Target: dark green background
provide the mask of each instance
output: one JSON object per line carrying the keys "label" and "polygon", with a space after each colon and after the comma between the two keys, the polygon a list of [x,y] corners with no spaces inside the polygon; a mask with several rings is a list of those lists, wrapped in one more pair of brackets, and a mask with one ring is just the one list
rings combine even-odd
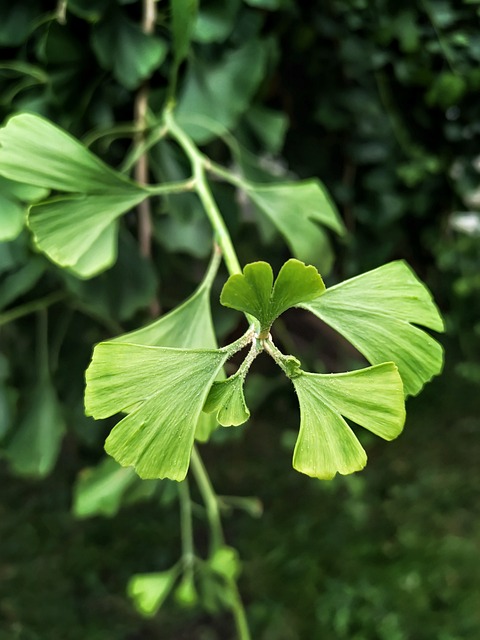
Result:
{"label": "dark green background", "polygon": [[[255,640],[468,640],[480,637],[480,521],[479,517],[480,449],[480,237],[456,230],[454,213],[470,210],[476,217],[480,139],[480,2],[429,0],[420,2],[357,1],[293,2],[286,0],[202,1],[202,20],[180,78],[181,91],[195,64],[210,75],[220,60],[251,42],[261,41],[262,57],[239,69],[240,78],[258,77],[246,94],[222,96],[234,133],[263,162],[302,177],[319,176],[331,191],[350,232],[347,241],[335,243],[336,261],[328,285],[397,258],[405,258],[432,290],[447,322],[445,373],[409,402],[405,433],[390,445],[361,433],[370,461],[364,473],[324,483],[296,474],[289,464],[299,417],[294,395],[266,358],[257,362],[248,391],[253,417],[245,428],[220,432],[202,451],[218,493],[259,496],[265,511],[259,520],[237,511],[224,520],[228,542],[239,549],[244,565],[240,583]],[[132,573],[165,569],[177,560],[180,547],[176,500],[151,501],[127,507],[114,517],[77,520],[71,515],[72,491],[79,471],[100,461],[107,427],[82,418],[83,375],[93,343],[146,322],[151,294],[156,288],[165,311],[186,297],[201,278],[209,251],[209,225],[186,197],[174,208],[155,202],[156,240],[152,265],[138,257],[135,214],[125,216],[118,265],[92,282],[79,282],[33,252],[27,232],[14,242],[0,245],[0,305],[7,311],[58,290],[67,297],[49,310],[50,346],[60,351],[54,378],[69,428],[53,475],[41,481],[15,478],[3,460],[0,473],[0,640],[40,640],[223,640],[234,637],[230,617],[180,609],[171,598],[153,621],[141,620],[125,596],[125,586]],[[84,140],[93,131],[131,122],[134,96],[141,79],[130,69],[114,67],[110,29],[118,34],[122,21],[140,22],[140,3],[103,0],[69,2],[66,25],[54,20],[55,3],[31,1],[0,5],[0,117],[21,110],[39,111]],[[26,405],[35,376],[35,314],[1,327],[2,434],[6,445]],[[299,311],[289,312],[277,327],[277,342],[312,368],[338,371],[359,364],[357,353],[318,322]],[[215,191],[242,263],[265,258],[278,268],[290,254],[280,239],[244,214],[230,189],[216,185]],[[254,127],[258,107],[269,107],[289,120],[286,138]],[[159,109],[165,94],[171,61],[169,53],[159,68],[149,70],[152,110]],[[91,148],[115,166],[119,164],[129,145],[125,137],[100,138]],[[214,306],[220,336],[237,335],[237,315]],[[168,6],[161,1],[156,33],[168,50],[170,39]],[[209,155],[228,163],[226,147],[216,139],[206,144]],[[45,78],[28,84],[19,64],[32,64]],[[158,150],[158,166],[182,170],[166,149]],[[206,530],[198,519],[195,536],[200,550],[206,549]],[[10,277],[18,272],[27,273],[13,292]]]}

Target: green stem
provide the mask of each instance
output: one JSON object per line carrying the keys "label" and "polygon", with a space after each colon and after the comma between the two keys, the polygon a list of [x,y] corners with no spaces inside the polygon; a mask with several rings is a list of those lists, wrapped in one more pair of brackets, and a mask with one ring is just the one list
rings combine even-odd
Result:
{"label": "green stem", "polygon": [[193,473],[204,502],[210,527],[211,534],[210,547],[210,556],[224,544],[224,536],[221,521],[218,500],[202,460],[196,447],[192,450],[191,464]]}
{"label": "green stem", "polygon": [[188,484],[188,480],[183,480],[178,486],[180,505],[180,518],[181,530],[182,552],[182,562],[184,571],[191,574],[193,571],[194,557],[193,527],[192,529],[192,506],[189,488]]}
{"label": "green stem", "polygon": [[143,189],[151,195],[159,195],[181,193],[192,190],[195,186],[195,182],[193,178],[191,178],[186,180],[175,182],[151,185],[142,185]]}
{"label": "green stem", "polygon": [[49,306],[67,298],[66,294],[62,292],[55,292],[37,300],[25,304],[0,314],[0,326],[4,325],[8,323],[31,313],[45,309]]}
{"label": "green stem", "polygon": [[192,167],[193,176],[195,180],[195,189],[205,209],[205,211],[215,232],[216,240],[220,247],[228,270],[231,275],[241,272],[241,268],[229,233],[222,216],[217,206],[208,183],[206,175],[206,169],[208,162],[189,137],[177,124],[173,116],[171,109],[167,109],[165,113],[165,123],[171,134],[182,148],[189,159]]}
{"label": "green stem", "polygon": [[[211,531],[210,550],[211,557],[224,543],[224,535],[220,517],[219,500],[214,490],[197,449],[194,447],[192,453],[191,462],[192,470],[204,502]],[[226,580],[229,589],[233,597],[231,604],[231,609],[235,624],[238,640],[251,640],[246,613],[235,580],[231,579]]]}
{"label": "green stem", "polygon": [[49,364],[48,341],[48,320],[47,309],[44,308],[37,312],[37,364],[39,375],[39,379],[45,382],[49,379],[50,375]]}

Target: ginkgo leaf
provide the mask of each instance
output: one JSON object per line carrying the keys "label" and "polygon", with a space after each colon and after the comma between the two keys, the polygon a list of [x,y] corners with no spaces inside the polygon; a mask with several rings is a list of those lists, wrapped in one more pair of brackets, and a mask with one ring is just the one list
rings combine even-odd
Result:
{"label": "ginkgo leaf", "polygon": [[137,574],[131,577],[129,581],[127,591],[129,596],[133,601],[137,610],[146,617],[152,617],[157,612],[172,589],[178,577],[180,569],[178,565],[176,565],[167,571],[144,574]]}
{"label": "ginkgo leaf", "polygon": [[405,410],[402,380],[395,365],[390,362],[352,372],[339,374],[315,374],[303,372],[292,379],[299,400],[301,416],[300,430],[293,456],[293,465],[295,469],[310,476],[330,480],[337,472],[343,475],[361,470],[366,465],[367,455],[342,415],[385,439],[390,440],[398,436],[402,431],[405,419]]}
{"label": "ginkgo leaf", "polygon": [[56,190],[77,193],[119,193],[128,194],[144,191],[140,187],[102,161],[72,136],[43,117],[27,113],[23,113],[9,118],[4,127],[0,129],[0,175],[16,181]]}
{"label": "ginkgo leaf", "polygon": [[36,477],[44,477],[52,471],[58,456],[65,429],[64,421],[54,387],[49,379],[40,379],[30,395],[28,407],[26,413],[15,431],[7,447],[6,453],[12,468],[18,475]]}
{"label": "ginkgo leaf", "polygon": [[187,57],[191,38],[197,17],[199,5],[199,0],[174,0],[171,4],[171,25],[173,40],[174,57],[177,64]]}
{"label": "ginkgo leaf", "polygon": [[197,423],[210,387],[217,376],[229,355],[228,349],[214,350],[190,350],[106,342],[96,345],[91,363],[86,373],[86,386],[85,401],[87,414],[97,418],[107,417],[119,412],[133,410],[117,424],[108,437],[105,446],[107,452],[124,466],[133,466],[142,478],[168,478],[180,481],[184,479],[188,469]]}
{"label": "ginkgo leaf", "polygon": [[55,198],[31,207],[28,216],[28,224],[33,233],[35,245],[54,262],[64,267],[68,267],[80,277],[91,277],[111,265],[116,258],[117,246],[117,230],[116,219],[147,197],[143,191],[129,194],[103,195],[78,195]]}
{"label": "ginkgo leaf", "polygon": [[290,259],[282,267],[272,289],[273,279],[273,273],[269,264],[265,262],[257,262],[246,265],[242,274],[235,274],[229,277],[223,288],[220,300],[223,305],[250,314],[259,320],[262,333],[268,333],[269,328],[278,316],[289,308],[308,301],[313,300],[323,293],[325,287],[322,279],[315,267],[306,265],[295,259]]}
{"label": "ginkgo leaf", "polygon": [[221,426],[237,426],[242,424],[248,420],[250,416],[250,411],[246,405],[243,388],[245,377],[240,370],[237,374],[233,375],[226,380],[215,382],[212,386],[206,400],[203,411],[207,413],[216,412],[216,418]]}
{"label": "ginkgo leaf", "polygon": [[298,182],[285,182],[264,185],[246,182],[242,185],[248,195],[257,207],[259,212],[268,217],[282,235],[289,246],[294,256],[306,262],[317,266],[324,274],[330,270],[332,260],[331,251],[327,236],[321,225],[340,235],[345,235],[345,228],[333,202],[324,187],[319,180],[312,179]]}
{"label": "ginkgo leaf", "polygon": [[183,348],[210,348],[215,349],[217,345],[211,314],[210,295],[212,284],[218,268],[221,257],[219,253],[215,253],[211,261],[204,278],[194,293],[181,304],[155,321],[142,328],[123,334],[115,338],[109,342],[140,344],[142,345]]}
{"label": "ginkgo leaf", "polygon": [[323,295],[313,301],[299,305],[315,314],[345,337],[373,364],[389,361],[395,362],[402,377],[406,395],[416,395],[431,378],[441,372],[443,364],[443,350],[441,345],[423,330],[413,325],[417,324],[440,332],[444,329],[443,321],[428,290],[404,261],[395,261],[327,289]]}
{"label": "ginkgo leaf", "polygon": [[[211,315],[210,294],[212,284],[217,271],[221,257],[219,253],[215,253],[203,280],[199,286],[191,296],[180,305],[148,325],[115,338],[111,342],[129,343],[153,346],[184,348],[217,348],[217,343]],[[218,423],[214,415],[208,415],[202,412],[199,417],[195,437],[198,441],[203,442],[207,441]],[[224,376],[223,371],[219,371],[219,378]]]}

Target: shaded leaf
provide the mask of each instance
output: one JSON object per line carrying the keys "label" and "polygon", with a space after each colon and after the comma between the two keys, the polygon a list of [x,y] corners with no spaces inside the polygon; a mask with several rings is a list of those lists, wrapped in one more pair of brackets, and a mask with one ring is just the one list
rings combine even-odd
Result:
{"label": "shaded leaf", "polygon": [[65,428],[60,408],[55,391],[50,381],[46,380],[40,380],[30,394],[29,403],[26,413],[9,441],[6,451],[12,470],[18,475],[34,477],[44,477],[51,472],[56,462]]}
{"label": "shaded leaf", "polygon": [[202,1],[196,22],[194,26],[193,39],[198,42],[206,44],[214,42],[223,42],[233,31],[240,4],[240,0],[231,0],[227,3],[222,0],[214,0],[207,3]]}
{"label": "shaded leaf", "polygon": [[308,309],[344,336],[373,364],[393,360],[397,366],[403,381],[406,395],[416,395],[431,378],[441,372],[443,364],[443,350],[440,344],[424,331],[412,324],[417,324],[438,331],[443,331],[443,321],[429,291],[404,261],[396,261],[355,277],[328,289],[322,296],[311,302],[299,304],[303,308]]}
{"label": "shaded leaf", "polygon": [[136,89],[142,81],[150,77],[165,59],[168,49],[166,42],[152,35],[144,33],[139,25],[126,18],[119,10],[108,14],[105,19],[95,26],[92,35],[92,45],[100,63],[105,69],[112,70],[114,77],[124,86],[128,89]]}
{"label": "shaded leaf", "polygon": [[237,550],[228,546],[220,546],[214,553],[208,561],[209,568],[214,572],[226,579],[228,581],[236,579],[240,573],[241,565]]}
{"label": "shaded leaf", "polygon": [[331,266],[332,257],[327,237],[323,229],[319,224],[328,228],[340,235],[345,234],[345,228],[331,199],[320,181],[314,179],[297,182],[286,182],[266,185],[250,183],[244,183],[243,187],[257,207],[259,212],[267,216],[284,238],[294,256],[308,263],[316,266],[323,272],[328,272]]}
{"label": "shaded leaf", "polygon": [[171,8],[174,57],[177,64],[187,57],[190,41],[197,16],[199,3],[198,0],[171,0],[170,4]]}
{"label": "shaded leaf", "polygon": [[22,183],[16,182],[0,176],[0,241],[7,241],[15,239],[20,233],[24,226],[26,219],[26,202],[33,202],[47,195],[49,190]]}
{"label": "shaded leaf", "polygon": [[265,44],[256,40],[251,40],[240,48],[228,53],[220,61],[208,62],[198,58],[191,62],[184,83],[183,91],[178,101],[177,118],[180,125],[197,143],[203,144],[215,138],[217,134],[209,128],[212,122],[216,130],[233,128],[241,115],[246,111],[252,97],[264,75],[267,58],[267,50]]}
{"label": "shaded leaf", "polygon": [[83,470],[80,474],[74,488],[73,503],[73,512],[76,518],[84,518],[97,515],[112,516],[117,513],[121,505],[125,493],[132,484],[140,481],[134,471],[120,466],[111,458],[105,458],[97,467]]}
{"label": "shaded leaf", "polygon": [[337,472],[343,475],[359,471],[365,466],[367,459],[365,452],[352,431],[342,416],[352,420],[388,441],[398,436],[403,429],[405,414],[402,380],[395,365],[391,362],[348,373],[326,375],[322,374],[302,373],[292,379],[299,400],[301,416],[300,430],[293,457],[293,465],[295,469],[310,476],[322,479],[331,479]]}
{"label": "shaded leaf", "polygon": [[174,480],[183,480],[187,472],[197,423],[209,389],[228,356],[227,350],[188,350],[109,342],[96,345],[91,363],[86,374],[87,387],[85,396],[86,412],[96,418],[107,417],[119,412],[133,410],[117,424],[107,439],[105,447],[107,452],[124,466],[133,466],[142,478],[170,478]]}

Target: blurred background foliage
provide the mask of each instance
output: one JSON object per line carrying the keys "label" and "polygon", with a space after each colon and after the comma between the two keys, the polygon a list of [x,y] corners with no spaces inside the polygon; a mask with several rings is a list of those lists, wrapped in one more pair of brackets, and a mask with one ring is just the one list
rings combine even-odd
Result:
{"label": "blurred background foliage", "polygon": [[[202,0],[189,57],[179,77],[179,112],[190,132],[219,162],[231,162],[259,181],[281,176],[319,177],[333,194],[349,232],[347,240],[334,242],[335,264],[326,279],[329,285],[393,259],[405,258],[430,287],[447,320],[445,374],[409,403],[406,431],[398,441],[388,446],[360,433],[371,459],[364,473],[323,483],[293,473],[290,462],[298,416],[294,395],[267,361],[259,361],[247,390],[253,417],[245,429],[220,430],[203,450],[214,484],[220,493],[259,497],[248,505],[255,517],[238,509],[226,514],[226,534],[244,559],[241,586],[255,639],[464,640],[480,637],[479,401],[480,365],[480,1],[336,0],[297,3],[290,0]],[[174,564],[179,552],[177,495],[170,483],[140,483],[132,474],[112,476],[101,450],[108,426],[83,417],[83,375],[94,343],[145,323],[156,291],[164,312],[183,300],[201,279],[211,247],[211,229],[191,195],[153,201],[155,245],[151,262],[142,257],[137,247],[135,212],[124,217],[117,265],[90,281],[77,280],[34,251],[28,233],[6,222],[20,219],[28,203],[40,195],[0,182],[0,435],[2,442],[0,525],[0,639],[223,640],[233,636],[230,617],[212,609],[213,618],[194,607],[186,610],[172,598],[150,622],[139,618],[124,592],[131,574],[163,569]],[[151,111],[158,112],[165,98],[172,66],[169,4],[159,1],[155,34],[149,37],[140,30],[141,3],[129,0],[32,1],[0,4],[0,118],[23,109],[43,114],[82,139],[113,166],[120,167],[134,140],[133,105],[137,89],[149,81]],[[339,371],[359,366],[359,355],[319,322],[296,310],[275,326],[277,341],[313,370]],[[280,238],[228,185],[213,185],[242,263],[264,258],[278,268],[290,254]],[[163,141],[151,150],[151,172],[155,181],[189,176],[176,148]],[[213,305],[220,341],[238,330],[238,315],[219,307],[216,296]],[[196,529],[198,547],[204,545],[201,516]],[[216,295],[227,274],[223,272],[216,285]],[[240,144],[223,136],[227,128]],[[48,363],[53,382],[44,374]]]}

